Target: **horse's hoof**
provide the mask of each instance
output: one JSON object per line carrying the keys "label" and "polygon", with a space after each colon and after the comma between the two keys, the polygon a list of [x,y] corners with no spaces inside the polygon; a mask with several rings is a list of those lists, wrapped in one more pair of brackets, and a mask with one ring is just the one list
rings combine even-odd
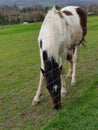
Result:
{"label": "horse's hoof", "polygon": [[61,98],[62,98],[66,95],[66,91],[61,93]]}
{"label": "horse's hoof", "polygon": [[66,79],[68,79],[68,80],[72,78],[70,75],[66,75]]}
{"label": "horse's hoof", "polygon": [[33,106],[39,104],[40,101],[39,100],[35,100],[35,98],[32,102],[32,104]]}
{"label": "horse's hoof", "polygon": [[76,81],[72,82],[71,81],[71,86],[75,86],[76,85]]}

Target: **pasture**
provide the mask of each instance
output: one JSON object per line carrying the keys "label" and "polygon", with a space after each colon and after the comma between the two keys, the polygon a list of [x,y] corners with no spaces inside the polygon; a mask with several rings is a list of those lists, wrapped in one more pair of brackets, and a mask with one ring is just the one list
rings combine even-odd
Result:
{"label": "pasture", "polygon": [[[50,96],[44,85],[43,88],[43,93],[41,97],[41,103],[36,106],[32,106],[31,103],[36,91],[39,79],[40,61],[38,44],[37,43],[37,39],[41,23],[35,23],[27,25],[16,25],[0,26],[0,130],[38,130],[42,129],[47,130],[81,130],[85,129],[92,130],[98,130],[98,16],[96,17],[88,17],[88,33],[86,39],[87,43],[80,51],[79,56],[79,60],[77,64],[77,83],[75,87],[71,87],[69,81],[65,79],[66,81],[66,85],[67,95],[62,100],[62,108],[59,112],[52,109],[52,104]],[[66,73],[68,66],[66,65]]]}

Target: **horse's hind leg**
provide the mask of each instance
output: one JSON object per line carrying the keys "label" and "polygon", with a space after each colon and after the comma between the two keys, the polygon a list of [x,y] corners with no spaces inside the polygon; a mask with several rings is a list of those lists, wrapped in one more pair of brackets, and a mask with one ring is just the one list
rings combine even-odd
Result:
{"label": "horse's hind leg", "polygon": [[73,51],[72,53],[68,53],[67,56],[67,60],[69,61],[69,65],[68,72],[66,76],[67,79],[71,79],[72,78],[73,66],[72,56],[73,54],[72,55]]}
{"label": "horse's hind leg", "polygon": [[67,79],[71,79],[72,78],[73,66],[73,62],[71,61],[69,61],[69,67],[68,72],[66,76]]}
{"label": "horse's hind leg", "polygon": [[79,49],[76,45],[75,49],[72,60],[73,62],[73,68],[72,77],[71,84],[73,87],[76,83],[76,68],[77,58]]}

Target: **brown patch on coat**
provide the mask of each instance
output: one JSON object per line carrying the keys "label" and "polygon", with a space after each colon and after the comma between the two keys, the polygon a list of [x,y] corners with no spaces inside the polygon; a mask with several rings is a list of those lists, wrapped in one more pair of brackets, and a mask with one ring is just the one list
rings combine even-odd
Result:
{"label": "brown patch on coat", "polygon": [[62,12],[58,11],[57,13],[62,19],[63,17],[63,16]]}
{"label": "brown patch on coat", "polygon": [[63,14],[69,15],[67,16],[73,15],[72,12],[65,10],[61,12],[65,13]]}
{"label": "brown patch on coat", "polygon": [[73,55],[75,51],[75,48],[70,49],[72,50],[72,54],[68,53],[67,54],[67,60],[70,62],[72,62]]}
{"label": "brown patch on coat", "polygon": [[67,56],[67,60],[71,62],[72,60],[72,54],[71,56],[68,52]]}
{"label": "brown patch on coat", "polygon": [[75,49],[75,46],[77,45],[74,44],[70,45],[69,51],[70,50]]}
{"label": "brown patch on coat", "polygon": [[80,23],[83,31],[83,35],[82,42],[84,39],[84,37],[87,33],[87,17],[85,13],[81,8],[77,8],[76,11],[79,16],[80,20]]}

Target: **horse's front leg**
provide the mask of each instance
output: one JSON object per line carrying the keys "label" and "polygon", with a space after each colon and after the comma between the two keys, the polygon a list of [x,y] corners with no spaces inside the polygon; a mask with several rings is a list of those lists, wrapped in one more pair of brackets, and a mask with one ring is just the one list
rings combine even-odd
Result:
{"label": "horse's front leg", "polygon": [[[44,77],[40,69],[40,78],[38,88],[36,92],[36,94],[32,102],[32,105],[34,105],[38,104],[40,100],[40,96],[41,94],[42,88],[44,81]],[[42,56],[42,52],[40,50],[41,63],[41,68],[44,68],[43,60]]]}
{"label": "horse's front leg", "polygon": [[64,58],[60,58],[60,64],[62,67],[61,80],[61,97],[64,97],[66,94],[65,83],[64,70],[64,60],[65,62]]}
{"label": "horse's front leg", "polygon": [[40,78],[38,88],[36,92],[36,94],[32,102],[32,105],[35,105],[39,103],[40,99],[40,98],[42,87],[44,80],[43,74],[40,72]]}

